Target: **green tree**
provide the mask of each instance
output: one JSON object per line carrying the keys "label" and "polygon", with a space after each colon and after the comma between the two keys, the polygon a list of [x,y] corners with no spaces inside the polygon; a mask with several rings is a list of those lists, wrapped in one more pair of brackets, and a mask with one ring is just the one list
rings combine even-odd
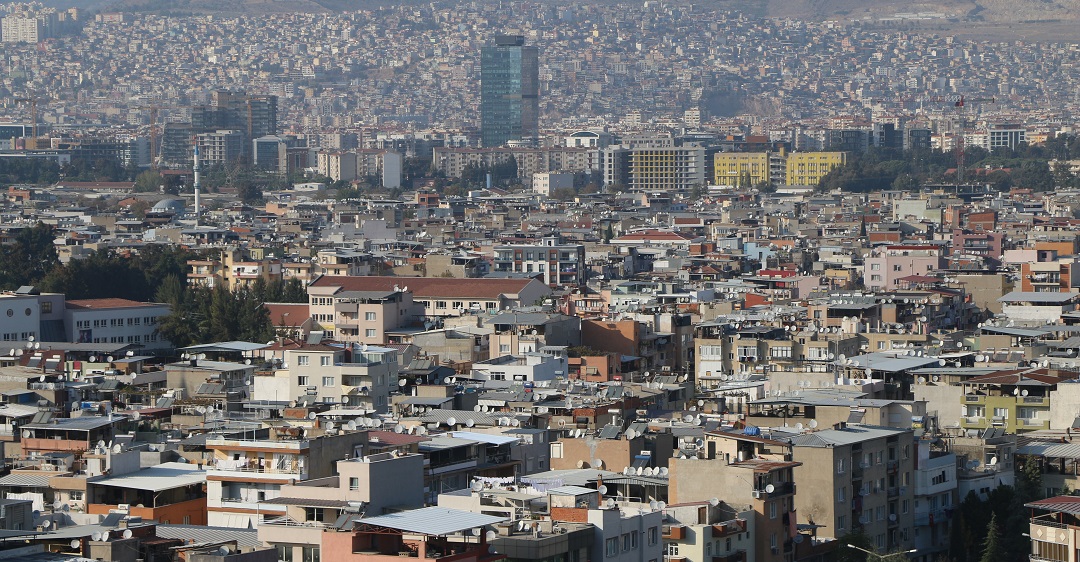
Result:
{"label": "green tree", "polygon": [[845,545],[851,545],[867,551],[874,552],[875,549],[871,537],[860,529],[841,536],[837,540],[840,546],[836,552],[836,556],[834,560],[837,562],[867,562],[868,555],[856,548],[851,548]]}
{"label": "green tree", "polygon": [[1023,505],[1032,501],[1036,501],[1044,498],[1044,491],[1042,471],[1037,460],[1033,457],[1028,456],[1023,458],[1022,466],[1016,476],[1016,481],[1017,493]]}
{"label": "green tree", "polygon": [[13,243],[0,246],[0,288],[13,289],[23,285],[33,285],[38,283],[53,269],[60,264],[54,241],[54,232],[53,227],[40,222],[31,227],[21,229],[16,235]]}
{"label": "green tree", "polygon": [[135,190],[138,192],[155,192],[165,183],[161,174],[156,171],[150,170],[138,174],[135,179]]}
{"label": "green tree", "polygon": [[1003,559],[1003,552],[1000,543],[1000,529],[997,522],[997,514],[993,513],[987,527],[986,537],[983,543],[982,554],[979,562],[998,562]]}

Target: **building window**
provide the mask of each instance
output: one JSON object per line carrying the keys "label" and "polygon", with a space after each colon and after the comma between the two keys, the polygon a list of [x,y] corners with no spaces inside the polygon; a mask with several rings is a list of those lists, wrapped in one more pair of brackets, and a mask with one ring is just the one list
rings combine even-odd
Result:
{"label": "building window", "polygon": [[304,355],[300,355],[297,359],[299,367],[300,366],[305,366],[309,365],[309,356]]}
{"label": "building window", "polygon": [[375,329],[366,329],[365,332],[365,337],[370,338],[375,338],[377,334],[377,330]]}
{"label": "building window", "polygon": [[655,545],[657,543],[658,535],[658,527],[650,527],[648,530],[648,545],[651,546]]}
{"label": "building window", "polygon": [[622,550],[627,553],[631,548],[631,542],[630,535],[631,534],[627,533],[622,535]]}
{"label": "building window", "polygon": [[841,503],[846,501],[846,487],[842,486],[837,489],[837,503]]}
{"label": "building window", "polygon": [[52,301],[44,301],[40,303],[40,312],[43,314],[48,314],[52,312]]}
{"label": "building window", "polygon": [[279,562],[293,562],[293,547],[290,545],[278,545],[277,548],[278,554],[278,558]]}
{"label": "building window", "polygon": [[350,477],[349,482],[349,487],[350,491],[358,491],[360,486],[358,477]]}
{"label": "building window", "polygon": [[300,375],[302,376],[298,376],[298,385],[301,386],[307,386],[309,380],[308,376]]}
{"label": "building window", "polygon": [[769,502],[769,518],[771,519],[775,519],[777,515],[776,502]]}
{"label": "building window", "polygon": [[664,548],[665,555],[669,557],[679,557],[679,543],[665,543]]}
{"label": "building window", "polygon": [[377,317],[377,316],[376,312],[366,312],[365,315],[365,320],[368,321],[375,321]]}
{"label": "building window", "polygon": [[446,301],[436,301],[436,309],[446,309],[447,307]]}
{"label": "building window", "polygon": [[842,515],[837,517],[837,529],[839,530],[846,529],[846,517]]}
{"label": "building window", "polygon": [[331,357],[329,356],[320,356],[320,366],[330,366],[331,364]]}
{"label": "building window", "polygon": [[612,538],[606,539],[605,544],[605,557],[613,557],[618,555],[618,540],[617,536]]}
{"label": "building window", "polygon": [[322,379],[322,383],[323,387],[331,387],[335,386],[335,377],[331,376],[324,376]]}

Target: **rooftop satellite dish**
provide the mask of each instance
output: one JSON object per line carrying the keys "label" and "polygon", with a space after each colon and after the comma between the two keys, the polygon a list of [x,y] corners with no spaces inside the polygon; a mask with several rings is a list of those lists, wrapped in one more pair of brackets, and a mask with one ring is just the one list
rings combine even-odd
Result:
{"label": "rooftop satellite dish", "polygon": [[446,421],[446,424],[451,427],[457,424],[457,420],[453,417],[449,417]]}
{"label": "rooftop satellite dish", "polygon": [[994,466],[996,465],[998,461],[998,457],[996,456],[994,456],[990,459],[989,464],[990,466]]}
{"label": "rooftop satellite dish", "polygon": [[658,502],[654,500],[653,500],[649,502],[649,505],[650,509],[654,510],[654,511],[658,509]]}
{"label": "rooftop satellite dish", "polygon": [[46,380],[46,376],[47,375],[43,374],[39,376],[39,382],[45,382]]}
{"label": "rooftop satellite dish", "polygon": [[609,499],[605,502],[605,506],[609,509],[614,508],[616,504],[615,500],[611,499]]}
{"label": "rooftop satellite dish", "polygon": [[81,541],[77,539],[73,539],[70,543],[70,547],[73,549],[79,549],[81,546]]}
{"label": "rooftop satellite dish", "polygon": [[22,437],[25,438],[29,438],[32,436],[32,432],[30,430],[26,430],[24,429],[21,433]]}
{"label": "rooftop satellite dish", "polygon": [[122,535],[124,539],[129,539],[131,538],[133,534],[131,530],[129,529],[125,529]]}
{"label": "rooftop satellite dish", "polygon": [[483,531],[480,527],[472,529],[472,534],[477,537],[478,537],[484,532]]}
{"label": "rooftop satellite dish", "polygon": [[470,419],[467,419],[465,423],[466,427],[471,428],[475,426],[475,422],[473,419],[469,418]]}
{"label": "rooftop satellite dish", "polygon": [[307,414],[307,419],[312,420],[316,419],[317,415],[315,412],[311,412]]}
{"label": "rooftop satellite dish", "polygon": [[405,426],[401,424],[396,424],[393,429],[394,433],[398,434],[402,434],[405,430]]}
{"label": "rooftop satellite dish", "polygon": [[138,420],[139,420],[141,416],[140,412],[136,411],[135,410],[132,414],[132,419],[137,421]]}
{"label": "rooftop satellite dish", "polygon": [[601,495],[608,493],[608,489],[606,485],[602,485],[598,487],[598,490]]}
{"label": "rooftop satellite dish", "polygon": [[1021,395],[1022,397],[1026,397],[1029,395],[1029,391],[1026,389],[1025,389],[1021,391]]}
{"label": "rooftop satellite dish", "polygon": [[116,444],[112,446],[111,451],[114,454],[118,454],[122,452],[122,445],[120,444]]}
{"label": "rooftop satellite dish", "polygon": [[483,410],[483,406],[477,405],[478,406],[474,406],[473,411],[476,412],[482,412]]}
{"label": "rooftop satellite dish", "polygon": [[803,423],[800,422],[796,424],[796,428],[799,430],[803,430],[804,428],[804,427]]}
{"label": "rooftop satellite dish", "polygon": [[328,430],[332,430],[336,427],[332,421],[327,421],[325,425],[325,429]]}
{"label": "rooftop satellite dish", "polygon": [[107,357],[107,362],[111,363],[114,362],[114,357],[110,355],[110,356]]}
{"label": "rooftop satellite dish", "polygon": [[92,540],[97,542],[101,541],[103,537],[103,533],[98,531],[94,531],[91,536]]}
{"label": "rooftop satellite dish", "polygon": [[718,498],[713,498],[709,499],[709,504],[714,507],[715,507],[720,503]]}
{"label": "rooftop satellite dish", "polygon": [[52,523],[52,521],[48,519],[45,519],[41,524],[43,528],[47,529],[51,527]]}
{"label": "rooftop satellite dish", "polygon": [[665,509],[667,505],[666,502],[662,501],[659,501],[658,504],[658,508],[661,510]]}
{"label": "rooftop satellite dish", "polygon": [[625,431],[625,435],[628,440],[631,440],[638,436],[634,429],[628,429]]}
{"label": "rooftop satellite dish", "polygon": [[490,530],[486,532],[486,540],[489,542],[494,541],[497,537],[497,533],[494,531]]}
{"label": "rooftop satellite dish", "polygon": [[810,428],[816,428],[818,427],[818,423],[816,419],[812,419],[809,423]]}

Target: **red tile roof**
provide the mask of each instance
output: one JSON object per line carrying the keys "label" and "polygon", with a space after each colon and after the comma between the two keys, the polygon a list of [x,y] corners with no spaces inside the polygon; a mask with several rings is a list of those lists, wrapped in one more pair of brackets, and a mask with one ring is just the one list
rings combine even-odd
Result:
{"label": "red tile roof", "polygon": [[306,303],[264,303],[262,306],[268,310],[270,320],[276,326],[298,326],[304,323],[310,315],[309,310],[309,305]]}
{"label": "red tile roof", "polygon": [[407,287],[414,297],[423,298],[469,298],[494,299],[502,295],[516,295],[531,283],[540,283],[534,279],[501,279],[406,277],[356,276],[322,276],[310,285],[318,287],[339,287],[345,291],[392,291],[396,285],[403,289]]}
{"label": "red tile roof", "polygon": [[66,307],[76,309],[99,309],[122,308],[140,307],[149,306],[161,306],[156,303],[147,303],[119,298],[102,298],[98,299],[92,299],[70,300],[66,301]]}

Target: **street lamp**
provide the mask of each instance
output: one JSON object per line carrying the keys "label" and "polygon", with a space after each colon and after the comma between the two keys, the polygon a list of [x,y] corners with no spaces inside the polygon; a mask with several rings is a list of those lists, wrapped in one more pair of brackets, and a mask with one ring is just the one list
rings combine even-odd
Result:
{"label": "street lamp", "polygon": [[845,546],[860,551],[881,561],[890,559],[895,556],[911,554],[917,552],[917,549],[912,549],[907,551],[897,552],[882,555],[862,548],[849,543]]}

